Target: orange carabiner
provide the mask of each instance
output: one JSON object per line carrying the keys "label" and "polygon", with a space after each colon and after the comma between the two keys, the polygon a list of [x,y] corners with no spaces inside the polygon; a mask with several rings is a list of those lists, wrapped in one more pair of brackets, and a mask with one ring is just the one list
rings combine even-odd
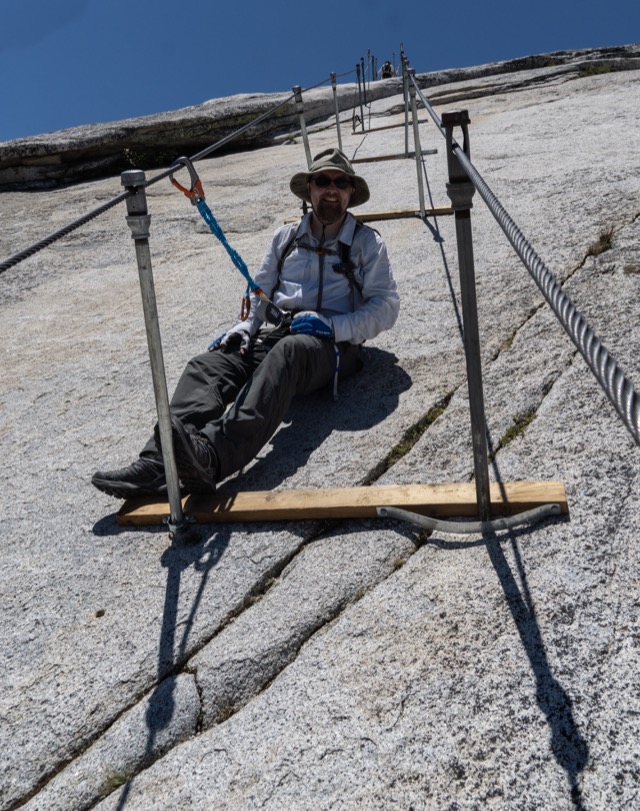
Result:
{"label": "orange carabiner", "polygon": [[250,315],[251,307],[251,303],[250,296],[247,294],[242,300],[240,319],[242,321],[246,321]]}
{"label": "orange carabiner", "polygon": [[204,200],[205,196],[201,181],[191,161],[185,157],[179,157],[174,163],[171,168],[178,168],[183,165],[188,169],[191,181],[191,188],[187,189],[174,179],[173,174],[170,174],[170,179],[173,185],[185,194],[190,200],[193,205],[197,205],[200,200]]}

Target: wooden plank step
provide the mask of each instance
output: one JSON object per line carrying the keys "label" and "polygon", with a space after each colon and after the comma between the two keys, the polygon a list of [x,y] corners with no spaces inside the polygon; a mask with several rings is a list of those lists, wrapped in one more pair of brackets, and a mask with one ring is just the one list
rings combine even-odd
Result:
{"label": "wooden plank step", "polygon": [[[405,218],[420,217],[420,209],[402,209],[376,212],[358,212],[357,219],[364,222]],[[439,216],[452,215],[454,212],[453,208],[446,206],[440,206],[442,207],[425,208],[425,214],[429,216]]]}
{"label": "wooden plank step", "polygon": [[[349,518],[376,518],[376,507],[396,507],[435,517],[475,516],[477,512],[475,483],[451,483],[446,484],[415,484],[345,488],[265,491],[189,496],[183,499],[183,511],[198,523],[216,523]],[[489,485],[493,516],[514,514],[550,503],[559,504],[563,513],[569,512],[564,484],[560,481],[543,482],[514,482]],[[117,523],[124,526],[161,525],[170,512],[168,503],[149,500],[132,500],[124,503],[116,516]]]}
{"label": "wooden plank step", "polygon": [[[411,218],[420,217],[420,209],[410,208],[412,209],[404,209],[374,212],[358,212],[356,216],[359,221],[366,222],[406,218]],[[453,208],[446,206],[432,207],[425,208],[425,214],[428,216],[443,216],[455,214]],[[300,221],[300,216],[286,218],[284,224]]]}
{"label": "wooden plank step", "polygon": [[[360,130],[352,131],[350,135],[360,135],[396,128],[405,127],[405,122],[400,122],[398,123],[392,124],[368,129],[363,132]],[[421,119],[423,120],[418,120],[418,124],[430,123],[428,119]],[[413,125],[413,121],[409,121],[408,123],[411,128]]]}
{"label": "wooden plank step", "polygon": [[[357,158],[350,160],[350,164],[355,164],[375,162],[404,159],[409,159],[407,158],[415,159],[415,151],[407,154],[403,153]],[[437,154],[438,150],[436,149],[429,149],[425,150],[421,150],[420,155],[430,155]]]}

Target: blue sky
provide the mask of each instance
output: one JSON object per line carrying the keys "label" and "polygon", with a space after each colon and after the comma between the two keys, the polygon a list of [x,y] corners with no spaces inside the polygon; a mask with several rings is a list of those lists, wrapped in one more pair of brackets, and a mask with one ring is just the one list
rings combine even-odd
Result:
{"label": "blue sky", "polygon": [[[462,0],[434,3],[427,0],[327,0],[321,3],[280,0],[178,0],[0,0],[0,141],[57,130],[76,125],[108,121],[176,109],[233,93],[289,91],[293,85],[310,86],[336,73],[354,71],[356,63],[370,51],[381,62],[398,54],[402,42],[412,66],[419,72],[467,66],[556,50],[640,43],[640,3],[636,0],[541,0]],[[356,73],[341,80],[354,81]]]}

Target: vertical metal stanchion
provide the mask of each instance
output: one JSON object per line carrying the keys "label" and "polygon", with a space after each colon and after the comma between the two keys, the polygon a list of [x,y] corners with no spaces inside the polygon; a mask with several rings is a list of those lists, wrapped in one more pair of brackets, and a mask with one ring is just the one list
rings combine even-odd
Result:
{"label": "vertical metal stanchion", "polygon": [[356,66],[358,89],[361,123],[361,127],[363,133],[365,131],[364,118],[363,100],[361,84],[361,69],[359,63]]}
{"label": "vertical metal stanchion", "polygon": [[408,70],[409,86],[409,90],[413,123],[414,144],[416,165],[419,196],[420,215],[423,219],[426,215],[424,188],[422,170],[422,154],[419,135],[419,130],[416,95],[416,90],[412,80],[415,78],[415,69]]}
{"label": "vertical metal stanchion", "polygon": [[304,113],[301,90],[301,86],[294,86],[292,89],[295,96],[296,107],[299,117],[300,126],[303,138],[308,168],[310,168],[312,161]]}
{"label": "vertical metal stanchion", "polygon": [[171,421],[154,285],[149,244],[149,227],[151,218],[148,213],[145,186],[145,173],[140,170],[129,170],[122,173],[121,178],[122,185],[132,194],[127,198],[127,223],[131,230],[135,245],[153,384],[170,508],[170,516],[167,523],[171,539],[178,538],[185,532],[189,522],[183,512],[172,437]]}
{"label": "vertical metal stanchion", "polygon": [[362,82],[363,94],[364,104],[366,107],[367,101],[366,75],[365,68],[364,57],[361,57],[361,64]]}
{"label": "vertical metal stanchion", "polygon": [[486,431],[479,336],[471,221],[472,199],[475,189],[456,157],[453,145],[453,126],[461,126],[464,137],[463,148],[466,155],[470,157],[470,149],[468,132],[469,116],[466,110],[443,112],[442,123],[446,131],[447,157],[449,178],[447,193],[451,200],[455,215],[464,329],[464,342],[467,371],[476,490],[479,516],[482,521],[491,520],[491,510]]}
{"label": "vertical metal stanchion", "polygon": [[330,76],[332,84],[334,102],[336,121],[338,148],[343,152],[340,123],[340,114],[336,80],[336,74],[334,71]]}
{"label": "vertical metal stanchion", "polygon": [[408,116],[409,104],[408,81],[408,61],[405,56],[401,53],[402,67],[403,89],[405,116],[405,158],[409,153],[409,135]]}

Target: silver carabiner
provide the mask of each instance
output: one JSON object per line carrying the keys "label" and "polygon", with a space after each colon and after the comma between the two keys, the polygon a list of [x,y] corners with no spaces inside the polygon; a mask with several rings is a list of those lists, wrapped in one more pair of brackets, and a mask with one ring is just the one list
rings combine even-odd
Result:
{"label": "silver carabiner", "polygon": [[188,197],[193,205],[197,205],[198,202],[205,199],[205,195],[203,190],[202,183],[190,159],[183,156],[176,159],[172,165],[171,169],[185,166],[189,172],[191,183],[190,189],[188,189],[175,180],[173,176],[173,171],[169,176],[172,184],[181,191]]}

